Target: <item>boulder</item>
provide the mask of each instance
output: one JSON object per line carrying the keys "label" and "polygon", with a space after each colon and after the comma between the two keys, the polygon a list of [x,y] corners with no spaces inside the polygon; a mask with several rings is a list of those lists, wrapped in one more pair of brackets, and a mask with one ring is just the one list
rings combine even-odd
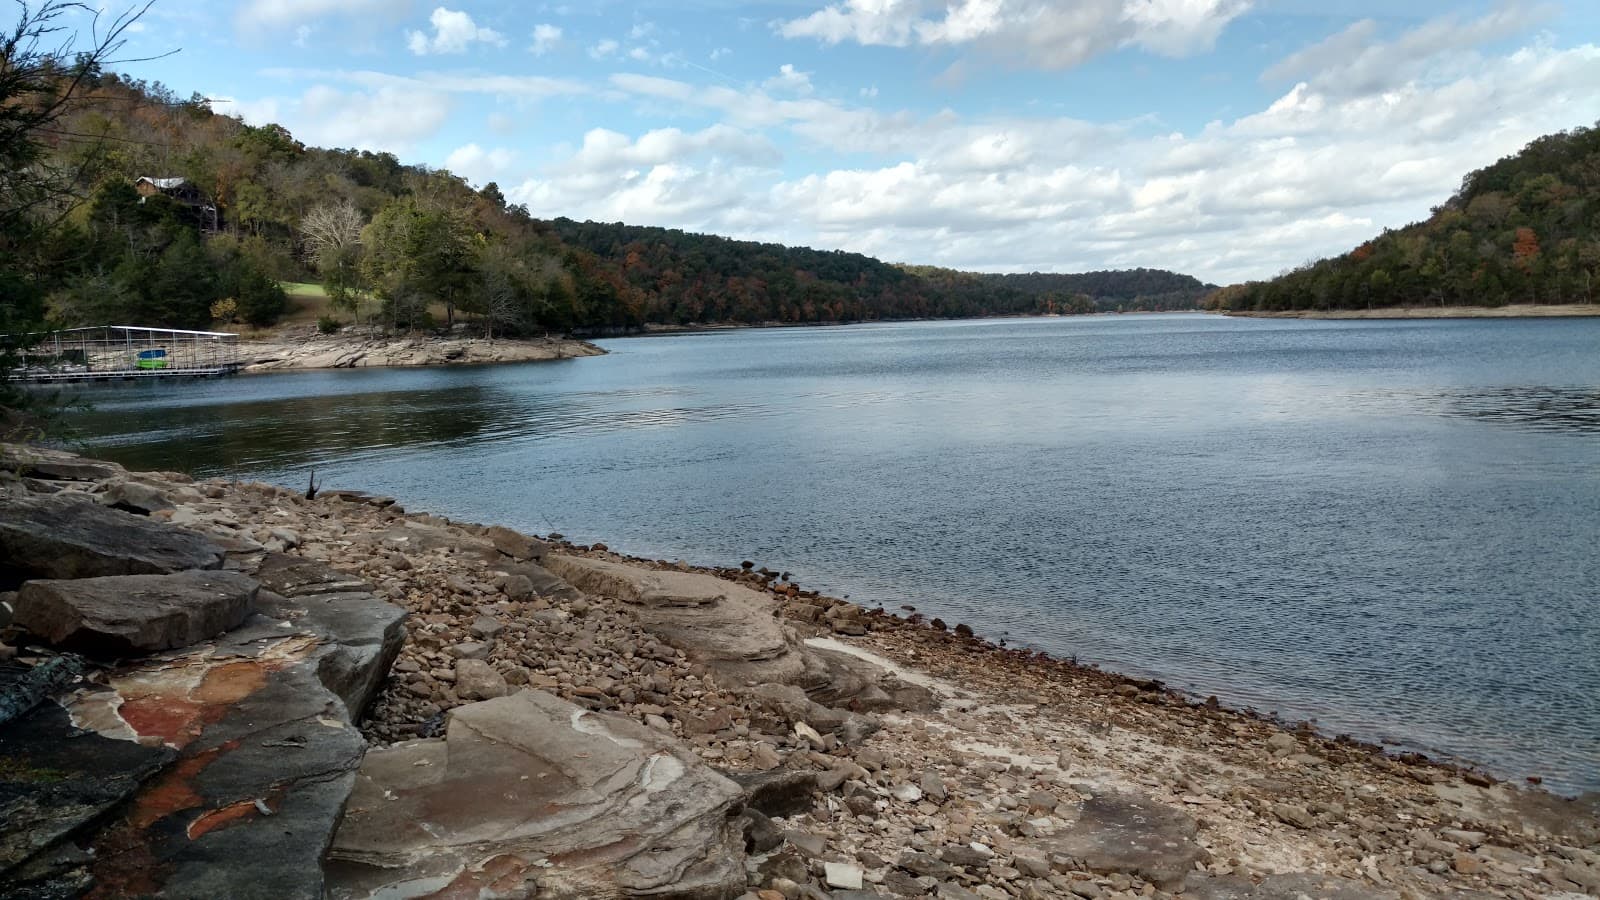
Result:
{"label": "boulder", "polygon": [[41,580],[24,583],[18,593],[13,622],[52,644],[93,655],[112,657],[186,647],[237,627],[250,614],[259,586],[256,580],[234,572],[195,570],[167,575],[127,575],[65,580]]}
{"label": "boulder", "polygon": [[98,498],[102,505],[140,515],[149,515],[154,512],[174,509],[175,505],[165,493],[152,486],[132,481],[122,481],[114,484]]}
{"label": "boulder", "polygon": [[741,792],[675,739],[619,715],[593,713],[542,692],[525,692],[454,709],[449,718],[445,737],[399,744],[369,752],[329,855],[330,894],[342,898],[449,896],[537,896],[541,898],[610,898],[660,896],[687,900],[735,898],[744,890],[742,819],[733,814]]}
{"label": "boulder", "polygon": [[484,535],[500,552],[518,561],[542,561],[550,546],[544,542],[502,526],[491,526],[485,530]]}
{"label": "boulder", "polygon": [[12,498],[0,508],[0,574],[16,582],[24,578],[68,579],[118,575],[163,574],[194,569],[218,569],[223,565],[224,551],[215,541],[194,532],[158,523],[145,517],[99,505],[87,496],[54,495],[40,498]]}
{"label": "boulder", "polygon": [[[529,562],[519,563],[503,563],[493,566],[494,571],[508,575],[510,579],[526,579],[528,592],[547,598],[567,600],[577,600],[582,598],[582,594],[566,581],[541,565]],[[519,580],[517,590],[523,589]],[[514,597],[511,599],[526,599],[526,597]]]}
{"label": "boulder", "polygon": [[1084,788],[1093,795],[1079,805],[1074,822],[1059,836],[1039,839],[1038,851],[1079,859],[1091,871],[1099,873],[1124,873],[1137,875],[1170,892],[1180,887],[1196,862],[1206,859],[1206,851],[1193,840],[1198,830],[1195,821],[1184,812],[1141,794]]}
{"label": "boulder", "polygon": [[488,700],[505,696],[508,690],[506,679],[487,662],[475,659],[459,659],[454,667],[456,693],[461,699],[469,701]]}

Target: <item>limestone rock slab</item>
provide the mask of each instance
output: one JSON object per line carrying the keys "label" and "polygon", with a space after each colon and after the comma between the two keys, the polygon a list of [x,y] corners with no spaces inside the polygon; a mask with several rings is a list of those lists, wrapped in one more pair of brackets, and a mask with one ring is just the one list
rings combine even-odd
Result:
{"label": "limestone rock slab", "polygon": [[152,521],[148,518],[97,504],[87,496],[54,495],[37,498],[12,498],[0,507],[0,566],[10,578],[67,579],[118,575],[163,574],[194,569],[220,569],[225,551],[215,542],[200,534]]}
{"label": "limestone rock slab", "polygon": [[682,650],[724,678],[731,686],[764,682],[793,683],[807,670],[803,652],[797,637],[774,616],[775,600],[764,594],[708,575],[655,570],[599,559],[551,554],[544,559],[545,567],[586,593],[618,599],[629,604],[640,625],[664,643]]}
{"label": "limestone rock slab", "polygon": [[341,698],[352,717],[359,717],[388,675],[390,664],[398,655],[405,638],[405,611],[377,597],[368,583],[321,562],[281,553],[266,553],[252,573],[265,589],[257,600],[257,608],[266,618],[293,623],[312,632],[333,637],[319,661],[319,674],[324,684]]}
{"label": "limestone rock slab", "polygon": [[330,896],[337,898],[472,896],[564,898],[674,897],[682,900],[735,898],[744,890],[742,827],[733,812],[742,792],[674,739],[622,716],[594,713],[536,690],[453,709],[444,738],[409,742],[369,752],[329,856]]}
{"label": "limestone rock slab", "polygon": [[26,581],[18,592],[13,622],[52,644],[92,655],[114,657],[190,646],[238,626],[249,614],[260,585],[253,579],[234,572],[195,570],[168,575],[131,575],[61,580]]}
{"label": "limestone rock slab", "polygon": [[1285,873],[1266,877],[1260,883],[1238,876],[1208,877],[1191,875],[1185,886],[1184,897],[1196,900],[1299,900],[1304,897],[1320,900],[1396,900],[1400,896],[1394,892],[1379,890],[1369,884],[1333,876],[1310,873]]}
{"label": "limestone rock slab", "polygon": [[1198,830],[1195,821],[1186,813],[1141,794],[1112,791],[1095,791],[1077,810],[1076,820],[1062,835],[1045,840],[1041,849],[1080,860],[1092,871],[1103,873],[1124,873],[1138,875],[1167,891],[1181,886],[1196,861],[1204,860],[1208,854],[1193,840]]}
{"label": "limestone rock slab", "polygon": [[[0,748],[0,757],[25,758],[24,771],[43,775],[0,784],[0,841],[17,853],[0,856],[0,882],[19,897],[138,896],[315,900],[325,895],[320,860],[332,839],[366,746],[352,720],[392,661],[404,612],[359,589],[362,583],[318,563],[302,566],[292,557],[268,554],[260,560],[267,581],[300,597],[260,591],[258,612],[218,639],[112,668],[5,727],[3,739],[29,741]],[[95,793],[74,784],[80,750],[102,765]],[[59,818],[40,815],[53,807],[63,811]],[[11,821],[24,823],[13,837]]]}
{"label": "limestone rock slab", "polygon": [[502,526],[491,526],[485,529],[484,535],[501,553],[518,561],[537,561],[543,559],[549,548],[549,544]]}

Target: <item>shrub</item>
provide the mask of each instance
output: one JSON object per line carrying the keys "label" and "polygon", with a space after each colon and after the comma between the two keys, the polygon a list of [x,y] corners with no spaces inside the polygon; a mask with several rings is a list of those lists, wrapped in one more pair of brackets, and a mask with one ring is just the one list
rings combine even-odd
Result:
{"label": "shrub", "polygon": [[319,333],[325,335],[333,334],[339,331],[342,326],[338,319],[330,315],[324,314],[317,319],[317,328]]}

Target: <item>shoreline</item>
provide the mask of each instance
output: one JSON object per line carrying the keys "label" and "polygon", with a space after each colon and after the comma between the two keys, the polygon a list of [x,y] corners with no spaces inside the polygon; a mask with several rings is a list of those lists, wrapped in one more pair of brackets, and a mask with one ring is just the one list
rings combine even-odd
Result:
{"label": "shoreline", "polygon": [[1600,304],[1567,304],[1563,305],[1511,305],[1499,307],[1458,306],[1454,307],[1399,307],[1345,310],[1241,311],[1226,310],[1221,313],[1230,317],[1335,320],[1419,320],[1442,319],[1600,317]]}
{"label": "shoreline", "polygon": [[[1452,764],[1281,723],[1141,679],[984,640],[967,626],[856,605],[809,589],[752,562],[721,568],[622,556],[602,544],[576,544],[407,510],[393,499],[327,488],[308,500],[302,490],[169,473],[134,473],[64,454],[28,449],[46,461],[7,487],[16,496],[76,494],[220,540],[234,552],[307,560],[351,574],[408,616],[407,630],[363,723],[373,780],[423,749],[456,741],[452,720],[517,697],[546,696],[672,741],[681,766],[704,765],[751,784],[801,784],[800,794],[778,811],[754,794],[741,882],[763,899],[858,887],[955,897],[1210,897],[1329,896],[1426,897],[1469,891],[1510,898],[1600,889],[1600,794],[1568,799]],[[367,808],[358,788],[332,851],[335,858],[379,837],[347,834]],[[1122,846],[1129,828],[1148,829],[1152,849],[1131,856],[1099,840]],[[405,810],[411,782],[387,799]],[[494,815],[491,788],[473,815]]]}
{"label": "shoreline", "polygon": [[323,335],[312,329],[300,329],[299,333],[286,333],[263,339],[241,339],[239,343],[243,374],[300,370],[476,365],[550,361],[601,356],[607,352],[588,341],[553,337],[519,338],[442,337],[433,335],[386,335],[376,332]]}

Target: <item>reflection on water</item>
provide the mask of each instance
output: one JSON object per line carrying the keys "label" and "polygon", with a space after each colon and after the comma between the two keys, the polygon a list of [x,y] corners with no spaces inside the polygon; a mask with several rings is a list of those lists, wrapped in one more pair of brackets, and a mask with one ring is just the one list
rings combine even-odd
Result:
{"label": "reflection on water", "polygon": [[1600,788],[1600,352],[1600,321],[1302,322],[1144,316],[758,331],[609,342],[612,356],[542,365],[270,375],[182,385],[114,385],[90,391],[96,408],[77,421],[94,447],[130,465],[303,484],[310,467],[328,484],[402,496],[408,507],[595,540],[639,554],[717,563],[750,558],[797,573],[806,584],[892,607],[904,603],[999,636],[1353,734],[1484,762],[1510,775],[1539,773],[1556,789]]}

